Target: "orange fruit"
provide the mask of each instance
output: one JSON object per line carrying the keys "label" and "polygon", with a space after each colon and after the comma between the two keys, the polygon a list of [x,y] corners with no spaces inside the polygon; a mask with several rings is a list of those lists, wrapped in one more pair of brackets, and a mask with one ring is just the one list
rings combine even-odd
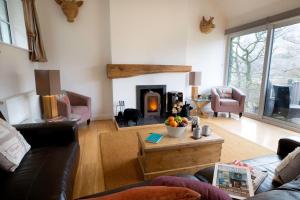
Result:
{"label": "orange fruit", "polygon": [[168,118],[169,122],[174,121],[176,119],[172,116],[171,116]]}
{"label": "orange fruit", "polygon": [[178,125],[178,123],[177,122],[173,120],[174,121],[170,121],[169,123],[171,127],[177,127]]}

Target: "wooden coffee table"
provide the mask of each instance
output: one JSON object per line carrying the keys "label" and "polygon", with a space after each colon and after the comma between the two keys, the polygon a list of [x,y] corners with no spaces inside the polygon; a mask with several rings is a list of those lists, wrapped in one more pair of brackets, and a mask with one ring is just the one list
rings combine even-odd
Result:
{"label": "wooden coffee table", "polygon": [[183,138],[172,138],[168,136],[164,132],[164,137],[158,144],[154,144],[144,141],[149,135],[149,133],[137,133],[138,137],[139,147],[138,158],[140,166],[144,175],[144,180],[152,179],[158,176],[165,175],[172,175],[182,173],[194,173],[199,170],[209,166],[211,166],[215,163],[220,161],[222,145],[224,139],[214,133],[207,137],[203,137],[198,140],[191,139],[192,133],[189,126]]}

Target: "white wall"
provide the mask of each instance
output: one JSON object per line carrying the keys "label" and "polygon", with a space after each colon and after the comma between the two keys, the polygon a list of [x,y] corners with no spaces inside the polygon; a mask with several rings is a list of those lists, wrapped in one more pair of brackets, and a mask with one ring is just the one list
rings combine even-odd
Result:
{"label": "white wall", "polygon": [[[179,0],[154,0],[150,1],[146,0],[110,0],[111,27],[111,45],[112,63],[139,64],[185,64],[185,59],[187,31],[187,2]],[[113,79],[113,93],[114,105],[120,100],[125,100],[126,107],[136,108],[136,85],[167,85],[167,91],[181,91],[185,92],[185,84],[186,76],[184,73],[176,74],[178,73],[171,74],[159,74],[145,75],[136,77],[117,79]]]}
{"label": "white wall", "polygon": [[110,54],[109,19],[109,0],[93,0],[85,1],[82,7],[80,7],[79,13],[74,23],[68,23],[59,5],[54,1],[44,0],[36,1],[46,53],[48,58],[48,62],[43,64],[38,64],[41,69],[60,69],[61,73],[61,82],[62,88],[92,97],[92,112],[93,118],[107,118],[111,116],[112,112],[112,96],[111,81],[106,78],[106,64],[111,62]]}
{"label": "white wall", "polygon": [[[193,71],[202,71],[202,84],[200,88],[200,92],[210,93],[210,88],[214,86],[218,86],[223,85],[224,80],[225,64],[226,41],[226,37],[224,33],[226,21],[219,8],[215,1],[203,0],[189,0],[188,11],[188,18],[187,22],[188,26],[187,49],[186,52],[186,64],[193,66]],[[206,16],[206,20],[210,16],[214,17],[215,29],[211,33],[207,34],[200,33],[199,28],[199,23],[201,20],[202,16]]]}
{"label": "white wall", "polygon": [[[226,40],[224,34],[225,19],[216,8],[214,2],[207,0],[189,0],[185,1],[179,0],[110,0],[111,27],[111,45],[112,63],[167,64],[185,64],[192,65],[195,71],[202,71],[204,79],[201,88],[207,89],[212,86],[223,84],[225,52],[225,46]],[[187,82],[187,74],[183,73],[177,74],[169,74],[162,74],[144,75],[136,77],[117,79],[113,79],[113,99],[115,104],[120,100],[125,100],[127,107],[135,107],[136,102],[135,85],[148,85],[163,84],[167,85],[167,91],[175,90],[184,92],[185,97],[191,96]],[[217,28],[209,35],[200,33],[199,26],[202,15],[208,16],[214,16]]]}
{"label": "white wall", "polygon": [[15,95],[16,94],[30,91],[35,90],[34,71],[33,73],[34,68],[33,63],[30,62],[28,56],[28,51],[23,49],[18,48],[1,43],[0,44],[0,99]]}
{"label": "white wall", "polygon": [[227,22],[226,28],[229,28],[247,23],[270,16],[283,12],[300,7],[300,1],[298,0],[242,0],[214,0],[217,4],[226,17]]}

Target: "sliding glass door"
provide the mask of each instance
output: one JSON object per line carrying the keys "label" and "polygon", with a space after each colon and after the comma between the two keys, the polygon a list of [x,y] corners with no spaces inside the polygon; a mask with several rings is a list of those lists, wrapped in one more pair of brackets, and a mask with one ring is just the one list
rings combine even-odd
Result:
{"label": "sliding glass door", "polygon": [[259,31],[249,34],[236,36],[231,38],[230,41],[229,65],[228,70],[228,79],[227,81],[228,85],[238,88],[246,94],[245,112],[254,114],[258,114],[259,110],[260,98],[260,92],[262,83],[262,79],[264,62],[265,47],[266,45],[267,31]]}
{"label": "sliding glass door", "polygon": [[228,41],[227,85],[238,88],[246,94],[245,113],[247,116],[287,127],[300,128],[300,17],[268,25],[239,33],[231,34]]}
{"label": "sliding glass door", "polygon": [[273,44],[271,53],[270,68],[269,70],[266,94],[265,103],[264,115],[275,119],[282,120],[300,125],[300,23],[296,24],[280,27],[274,29],[272,44]]}

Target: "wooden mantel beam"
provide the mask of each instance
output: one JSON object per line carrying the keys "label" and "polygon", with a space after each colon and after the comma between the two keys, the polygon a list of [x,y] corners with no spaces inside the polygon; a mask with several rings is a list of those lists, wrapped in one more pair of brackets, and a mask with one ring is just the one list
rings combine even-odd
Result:
{"label": "wooden mantel beam", "polygon": [[122,78],[136,76],[145,74],[162,73],[168,73],[166,72],[175,73],[180,73],[191,72],[192,68],[192,66],[184,65],[161,65],[141,64],[107,64],[107,77],[111,79],[118,78]]}

